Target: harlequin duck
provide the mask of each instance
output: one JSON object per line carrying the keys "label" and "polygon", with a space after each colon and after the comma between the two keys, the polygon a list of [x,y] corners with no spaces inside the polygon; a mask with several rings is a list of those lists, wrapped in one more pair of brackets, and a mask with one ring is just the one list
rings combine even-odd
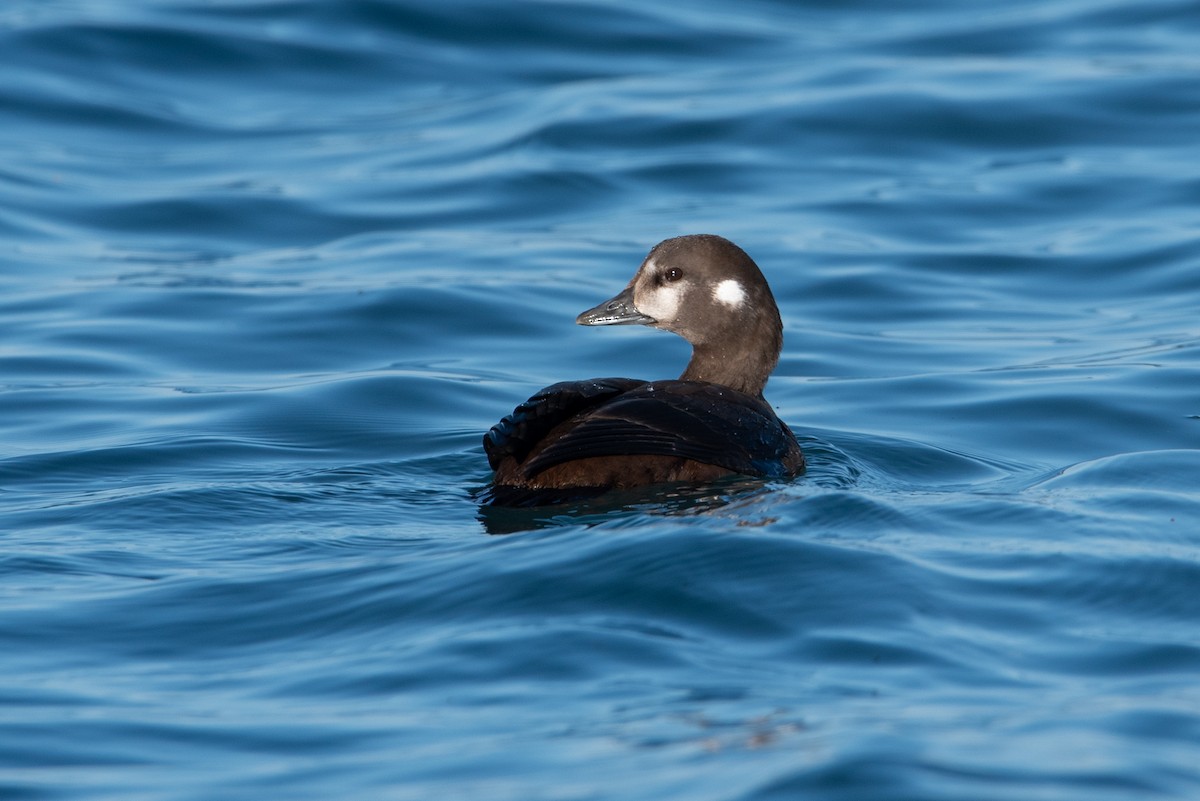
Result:
{"label": "harlequin duck", "polygon": [[772,478],[792,477],[804,471],[805,461],[794,435],[763,399],[763,390],[782,349],[782,322],[772,294],[756,263],[736,244],[716,235],[689,235],[665,240],[651,250],[628,285],[619,295],[579,315],[576,322],[588,326],[642,324],[679,334],[694,346],[691,360],[678,380],[647,381],[625,378],[602,378],[558,383],[541,390],[490,429],[482,443],[495,475],[488,502],[494,505],[525,506],[579,499],[611,490],[668,482],[706,483],[733,474]]}

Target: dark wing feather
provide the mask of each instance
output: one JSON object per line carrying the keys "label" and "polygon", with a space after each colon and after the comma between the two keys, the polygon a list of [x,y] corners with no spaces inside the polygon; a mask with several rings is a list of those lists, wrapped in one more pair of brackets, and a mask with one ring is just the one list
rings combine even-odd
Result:
{"label": "dark wing feather", "polygon": [[503,459],[510,457],[521,463],[553,428],[576,415],[646,383],[642,380],[623,378],[600,378],[581,381],[563,382],[546,387],[515,408],[513,412],[491,428],[482,441],[492,470],[496,469]]}
{"label": "dark wing feather", "polygon": [[804,467],[794,436],[763,400],[721,386],[699,382],[665,381],[643,384],[579,416],[579,422],[531,458],[522,468],[529,478],[555,465],[578,459],[600,456],[660,455],[687,458],[748,475],[770,477],[793,475]]}

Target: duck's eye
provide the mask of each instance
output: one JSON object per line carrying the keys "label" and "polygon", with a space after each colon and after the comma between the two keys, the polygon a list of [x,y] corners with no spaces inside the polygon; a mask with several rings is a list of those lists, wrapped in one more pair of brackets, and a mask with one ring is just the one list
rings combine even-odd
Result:
{"label": "duck's eye", "polygon": [[673,267],[666,270],[663,275],[663,279],[667,282],[674,282],[680,280],[684,274],[679,268]]}

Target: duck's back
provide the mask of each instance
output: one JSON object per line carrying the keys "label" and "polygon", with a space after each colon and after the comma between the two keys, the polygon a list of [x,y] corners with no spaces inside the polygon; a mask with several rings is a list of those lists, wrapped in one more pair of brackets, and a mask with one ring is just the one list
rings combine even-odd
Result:
{"label": "duck's back", "polygon": [[496,474],[493,503],[514,504],[545,502],[552,497],[674,481],[708,482],[732,473],[763,477],[790,477],[804,471],[804,459],[792,433],[763,399],[708,382],[672,380],[649,382],[618,377],[555,384],[539,392],[494,426],[484,438],[484,448]]}

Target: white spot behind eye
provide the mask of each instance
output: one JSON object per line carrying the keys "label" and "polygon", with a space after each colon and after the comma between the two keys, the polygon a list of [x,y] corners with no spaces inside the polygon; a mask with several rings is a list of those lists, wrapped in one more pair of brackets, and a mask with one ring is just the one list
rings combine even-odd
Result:
{"label": "white spot behind eye", "polygon": [[742,305],[745,299],[746,295],[745,291],[741,284],[735,279],[725,279],[714,286],[713,291],[713,299],[730,307],[736,308]]}

